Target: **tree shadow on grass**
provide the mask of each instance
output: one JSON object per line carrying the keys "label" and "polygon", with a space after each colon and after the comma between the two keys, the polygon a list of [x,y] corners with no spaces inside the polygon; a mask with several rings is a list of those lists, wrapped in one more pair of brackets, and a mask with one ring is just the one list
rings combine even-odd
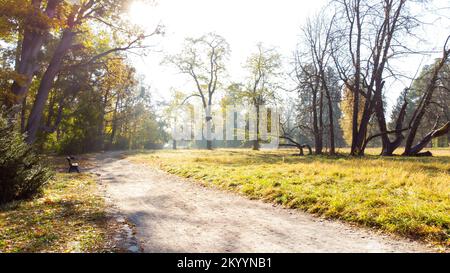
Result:
{"label": "tree shadow on grass", "polygon": [[0,237],[14,243],[11,247],[11,251],[16,252],[58,252],[65,249],[67,244],[76,239],[83,233],[78,231],[95,226],[102,226],[106,223],[107,219],[106,215],[100,211],[91,208],[88,201],[74,200],[61,200],[53,201],[43,200],[45,201],[26,202],[28,201],[16,202],[0,207],[0,213],[6,214],[4,218],[5,222],[5,229],[0,231]]}

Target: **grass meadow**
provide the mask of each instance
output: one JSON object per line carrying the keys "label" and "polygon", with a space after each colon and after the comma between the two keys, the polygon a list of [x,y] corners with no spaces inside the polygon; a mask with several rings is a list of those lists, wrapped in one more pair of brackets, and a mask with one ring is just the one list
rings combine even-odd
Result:
{"label": "grass meadow", "polygon": [[432,150],[434,157],[381,157],[376,155],[377,149],[369,149],[369,155],[360,158],[350,157],[346,155],[333,157],[327,156],[296,156],[297,150],[255,151],[239,149],[218,149],[213,151],[201,150],[167,150],[130,153],[129,158],[134,161],[156,166],[170,173],[184,177],[194,179],[207,186],[212,186],[242,194],[252,199],[258,199],[282,205],[288,208],[298,209],[329,218],[334,218],[400,235],[433,243],[446,248],[450,246],[450,149]]}

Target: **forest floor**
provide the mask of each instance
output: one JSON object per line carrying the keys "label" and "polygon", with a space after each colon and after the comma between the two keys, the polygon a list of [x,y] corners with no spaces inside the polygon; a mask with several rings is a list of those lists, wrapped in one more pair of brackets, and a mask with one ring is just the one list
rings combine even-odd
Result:
{"label": "forest floor", "polygon": [[[407,182],[397,181],[400,186],[390,188],[393,196],[400,195],[398,199],[388,200],[383,190],[391,177],[404,177],[403,170],[397,164],[395,173],[390,174],[384,165],[373,158],[358,162],[353,168],[358,169],[361,174],[371,171],[382,188],[374,192],[374,183],[354,173],[353,184],[366,185],[358,190],[369,190],[364,194],[355,190],[345,193],[344,189],[348,188],[345,169],[349,167],[349,158],[333,158],[340,167],[333,167],[323,158],[291,156],[293,151],[261,152],[251,152],[247,150],[190,151],[156,151],[130,154],[112,153],[99,154],[95,160],[97,167],[92,171],[98,175],[107,196],[117,208],[118,212],[135,225],[136,236],[144,252],[418,252],[443,251],[436,246],[394,234],[388,234],[381,224],[375,230],[362,221],[358,221],[359,217],[379,219],[378,208],[384,208],[398,217],[390,202],[396,202],[415,189],[409,184],[426,182],[414,180]],[[412,179],[418,178],[414,174],[419,168],[430,180],[427,187],[439,187],[442,195],[448,194],[436,179],[448,178],[449,166],[447,161],[436,165],[432,171],[425,162],[413,169],[405,162]],[[438,201],[439,196],[432,196],[435,207],[428,208],[433,217],[448,221],[448,201]],[[367,215],[360,216],[360,208],[369,205],[374,209]],[[411,220],[406,212],[402,215],[406,226]],[[344,213],[352,208],[354,219]],[[378,204],[373,201],[373,194],[379,194]],[[435,229],[437,238],[444,236]],[[330,218],[338,218],[348,221],[347,223]],[[384,176],[377,168],[384,168]],[[300,208],[299,210],[287,209],[282,207]],[[444,222],[447,228],[444,232],[448,232],[448,222]],[[416,209],[422,208],[419,201]],[[314,176],[330,177],[318,179]],[[372,198],[364,201],[364,196]]]}

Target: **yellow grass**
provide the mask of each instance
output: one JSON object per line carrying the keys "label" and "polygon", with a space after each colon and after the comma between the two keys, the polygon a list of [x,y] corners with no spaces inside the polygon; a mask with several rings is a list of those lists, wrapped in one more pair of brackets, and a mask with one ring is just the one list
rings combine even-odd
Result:
{"label": "yellow grass", "polygon": [[[450,149],[434,150],[435,157],[425,158],[407,158],[398,156],[389,158],[370,155],[360,159],[346,156],[333,157],[321,156],[294,156],[295,150],[264,151],[234,150],[219,150],[211,151],[199,150],[158,151],[146,152],[129,155],[132,160],[154,165],[174,174],[195,179],[206,185],[214,186],[240,193],[252,198],[261,199],[283,205],[290,208],[296,208],[327,217],[336,218],[367,226],[380,228],[385,231],[449,246],[450,242]],[[378,153],[378,148],[367,152],[374,154]]]}
{"label": "yellow grass", "polygon": [[42,196],[37,199],[14,202],[0,207],[0,252],[96,252],[104,250],[107,232],[106,216],[104,210],[104,201],[97,192],[97,186],[91,174],[70,174],[59,172],[45,188]]}

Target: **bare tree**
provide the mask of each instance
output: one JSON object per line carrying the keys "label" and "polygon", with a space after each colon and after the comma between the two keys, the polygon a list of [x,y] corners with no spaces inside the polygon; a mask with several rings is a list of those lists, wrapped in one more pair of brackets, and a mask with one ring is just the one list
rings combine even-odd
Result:
{"label": "bare tree", "polygon": [[184,49],[178,54],[166,57],[165,62],[173,65],[182,73],[190,76],[194,83],[197,91],[185,98],[184,102],[193,97],[199,97],[204,108],[206,128],[206,137],[207,149],[212,149],[212,141],[211,136],[212,124],[211,107],[214,95],[218,89],[221,83],[220,78],[225,73],[225,62],[229,56],[230,50],[229,45],[222,36],[213,33],[209,33],[198,38],[186,38]]}
{"label": "bare tree", "polygon": [[[331,52],[332,28],[335,14],[329,18],[324,9],[322,12],[307,21],[306,26],[302,29],[303,37],[306,42],[309,59],[308,63],[310,64],[311,75],[309,75],[313,80],[316,86],[313,90],[313,113],[319,111],[319,113],[314,114],[314,133],[316,136],[316,153],[321,154],[324,131],[323,116],[324,97],[327,101],[328,122],[330,154],[335,154],[335,143],[333,98],[330,89],[330,84],[327,71],[331,58]],[[314,107],[317,103],[317,96],[319,96],[318,103],[318,107]],[[304,73],[306,68],[302,69]]]}
{"label": "bare tree", "polygon": [[[335,65],[345,85],[353,94],[352,138],[351,155],[363,155],[367,142],[377,137],[382,137],[382,155],[392,155],[393,151],[400,145],[403,137],[399,130],[389,132],[386,123],[383,95],[386,77],[394,75],[389,65],[389,61],[398,55],[412,53],[409,49],[404,46],[399,38],[409,34],[417,24],[415,18],[409,15],[406,6],[406,0],[376,0],[372,1],[350,0],[338,0],[334,2],[341,16],[335,22],[335,38],[333,42],[333,57]],[[376,115],[381,134],[367,136],[369,122],[373,115]],[[361,96],[365,102],[361,112],[359,108]],[[390,133],[395,133],[395,139],[391,141],[389,137]],[[398,118],[400,122],[404,115],[399,115]],[[362,116],[358,120],[358,113],[362,112]]]}
{"label": "bare tree", "polygon": [[332,50],[331,43],[334,38],[332,30],[335,15],[329,15],[324,9],[314,17],[310,18],[302,29],[302,40],[299,49],[295,52],[294,65],[293,78],[297,85],[297,89],[299,101],[298,110],[299,115],[298,122],[298,126],[303,130],[310,133],[314,137],[315,154],[322,154],[323,152],[325,137],[328,136],[329,151],[331,155],[336,153],[335,147],[336,139],[336,114],[340,113],[337,102],[340,99],[339,78],[335,76],[336,72],[332,67]]}
{"label": "bare tree", "polygon": [[450,130],[450,121],[447,121],[443,126],[439,127],[439,117],[436,121],[432,130],[421,139],[418,143],[414,145],[414,141],[416,137],[417,131],[420,127],[427,109],[431,105],[433,94],[440,84],[440,72],[448,61],[450,54],[450,36],[448,36],[444,45],[442,56],[433,67],[430,78],[426,86],[423,94],[415,110],[409,123],[409,127],[410,129],[406,141],[404,155],[410,156],[413,155],[420,155],[421,150],[434,138],[447,134]]}
{"label": "bare tree", "polygon": [[323,94],[320,90],[320,82],[319,78],[315,76],[315,71],[314,66],[310,63],[304,64],[302,61],[302,55],[297,51],[295,55],[294,74],[293,78],[297,84],[298,104],[297,110],[298,114],[297,121],[297,125],[300,129],[313,136],[314,140],[315,154],[322,154],[323,144],[323,98]]}

